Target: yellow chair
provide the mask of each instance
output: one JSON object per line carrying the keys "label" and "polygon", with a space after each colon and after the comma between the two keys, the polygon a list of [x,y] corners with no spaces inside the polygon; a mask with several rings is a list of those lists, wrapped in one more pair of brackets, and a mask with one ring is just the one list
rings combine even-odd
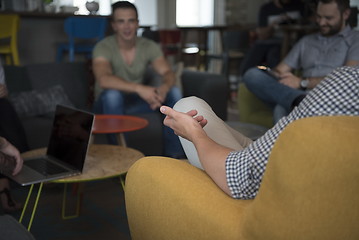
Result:
{"label": "yellow chair", "polygon": [[273,126],[273,110],[258,98],[251,92],[247,88],[244,83],[240,83],[238,90],[238,104],[239,120],[242,122],[255,124],[263,126],[270,128]]}
{"label": "yellow chair", "polygon": [[257,197],[253,200],[237,200],[230,197],[217,187],[205,172],[183,161],[164,157],[145,157],[135,163],[127,173],[125,189],[126,208],[132,240],[168,239],[175,240],[189,239],[204,240],[249,240],[274,240],[303,239],[308,240],[327,239],[359,239],[359,193],[358,189],[359,169],[358,159],[359,151],[357,144],[359,140],[359,116],[324,116],[301,119],[288,125],[278,138],[270,154],[268,164]]}
{"label": "yellow chair", "polygon": [[0,14],[0,54],[5,55],[6,57],[6,64],[11,65],[20,65],[18,53],[17,42],[17,35],[19,27],[19,16],[15,14]]}

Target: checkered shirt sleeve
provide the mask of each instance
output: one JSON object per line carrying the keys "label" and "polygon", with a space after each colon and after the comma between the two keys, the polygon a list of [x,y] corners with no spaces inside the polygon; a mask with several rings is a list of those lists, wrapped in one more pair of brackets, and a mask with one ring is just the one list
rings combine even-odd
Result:
{"label": "checkered shirt sleeve", "polygon": [[316,88],[309,92],[305,99],[287,116],[282,118],[277,124],[264,135],[246,148],[240,151],[234,151],[229,154],[226,160],[226,167],[227,183],[231,191],[232,197],[240,199],[251,199],[255,197],[260,187],[263,175],[265,171],[269,156],[276,140],[285,127],[290,123],[298,119],[317,116],[327,116],[344,115],[359,116],[359,67],[341,67],[334,71],[318,84]]}

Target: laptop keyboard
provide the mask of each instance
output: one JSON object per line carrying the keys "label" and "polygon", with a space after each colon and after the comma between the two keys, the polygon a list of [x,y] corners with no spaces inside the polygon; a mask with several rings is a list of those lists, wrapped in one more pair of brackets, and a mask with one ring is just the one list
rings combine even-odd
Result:
{"label": "laptop keyboard", "polygon": [[23,163],[32,169],[46,176],[62,173],[68,171],[62,167],[55,164],[45,159],[41,158],[39,159],[33,159],[25,161]]}

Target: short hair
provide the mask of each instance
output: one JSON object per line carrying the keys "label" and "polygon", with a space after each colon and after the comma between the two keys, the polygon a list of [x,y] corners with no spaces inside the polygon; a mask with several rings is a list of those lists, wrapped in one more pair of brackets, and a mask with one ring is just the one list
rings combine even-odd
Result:
{"label": "short hair", "polygon": [[136,17],[137,19],[138,17],[138,13],[137,9],[135,5],[128,1],[119,1],[112,4],[112,20],[114,16],[113,16],[116,9],[131,9],[135,11]]}
{"label": "short hair", "polygon": [[319,0],[318,3],[320,2],[324,4],[328,4],[334,2],[336,3],[340,12],[340,13],[344,13],[344,11],[348,10],[346,9],[350,9],[350,1],[348,0]]}

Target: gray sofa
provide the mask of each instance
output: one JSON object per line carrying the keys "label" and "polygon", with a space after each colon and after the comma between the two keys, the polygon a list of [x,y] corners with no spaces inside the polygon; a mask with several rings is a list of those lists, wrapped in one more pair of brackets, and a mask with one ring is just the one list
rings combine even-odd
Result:
{"label": "gray sofa", "polygon": [[[31,149],[42,147],[46,147],[49,138],[53,115],[54,106],[58,103],[70,105],[83,110],[91,111],[93,100],[93,78],[90,63],[80,62],[74,63],[52,63],[38,64],[23,66],[4,66],[6,81],[9,90],[10,98],[17,110],[26,132],[28,142]],[[202,72],[186,71],[182,74],[181,81],[184,96],[197,96],[206,100],[223,120],[226,120],[227,112],[227,101],[228,91],[227,82],[224,76]],[[153,113],[149,114],[139,114],[138,116],[146,118],[149,122],[149,126],[144,129],[126,134],[126,138],[128,146],[139,150],[146,155],[162,155],[162,120],[163,116],[159,113]],[[107,143],[106,137],[104,135],[95,137],[95,143]]]}

